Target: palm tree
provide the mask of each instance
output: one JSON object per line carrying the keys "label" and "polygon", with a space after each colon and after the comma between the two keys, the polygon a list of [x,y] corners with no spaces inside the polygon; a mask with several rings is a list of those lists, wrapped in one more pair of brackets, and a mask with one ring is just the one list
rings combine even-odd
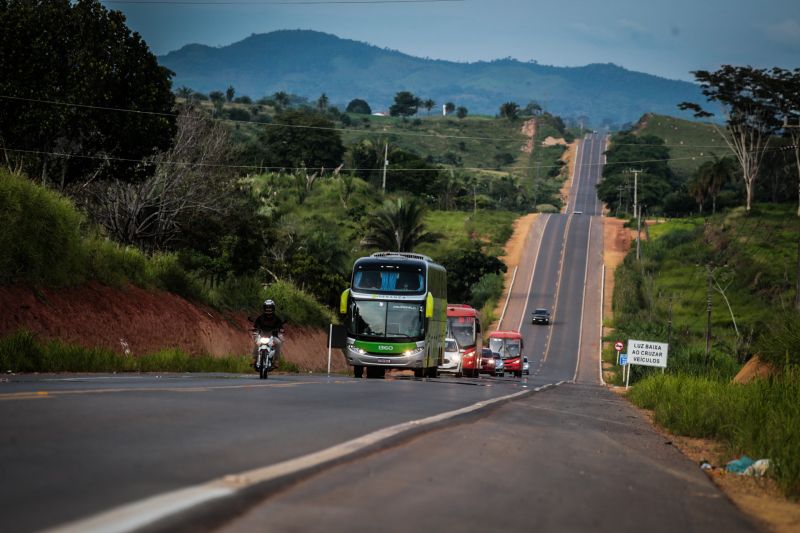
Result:
{"label": "palm tree", "polygon": [[519,109],[519,105],[514,102],[506,102],[500,106],[500,116],[507,118],[510,120],[514,120],[518,117]]}
{"label": "palm tree", "polygon": [[716,199],[721,189],[726,183],[732,179],[736,168],[735,162],[729,157],[719,158],[713,153],[713,161],[709,161],[702,164],[697,171],[699,181],[705,186],[707,194],[712,198],[712,214],[716,212]]}
{"label": "palm tree", "polygon": [[362,245],[373,247],[388,251],[411,252],[421,243],[432,243],[438,241],[440,235],[426,231],[423,220],[424,214],[424,205],[418,200],[414,198],[399,198],[393,201],[388,199],[367,221],[366,226],[367,233],[362,241]]}
{"label": "palm tree", "polygon": [[423,100],[422,105],[427,111],[428,116],[429,116],[432,109],[435,105],[435,101],[429,98],[430,99]]}

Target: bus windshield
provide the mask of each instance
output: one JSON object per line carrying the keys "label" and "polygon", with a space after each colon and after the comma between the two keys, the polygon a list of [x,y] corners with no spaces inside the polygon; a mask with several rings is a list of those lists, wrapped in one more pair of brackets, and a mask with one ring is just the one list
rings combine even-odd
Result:
{"label": "bus windshield", "polygon": [[521,344],[519,339],[489,338],[489,346],[492,352],[499,353],[503,359],[518,357],[521,352]]}
{"label": "bus windshield", "polygon": [[379,339],[419,339],[424,337],[424,317],[425,309],[422,304],[409,302],[392,302],[369,300],[365,301],[353,300],[351,304],[350,320],[348,326],[349,332],[362,337],[369,337]]}
{"label": "bus windshield", "polygon": [[422,294],[426,288],[422,269],[416,268],[402,268],[367,265],[354,273],[352,286],[355,291],[380,292],[403,294]]}
{"label": "bus windshield", "polygon": [[448,317],[448,323],[451,334],[461,348],[471,347],[476,345],[476,340],[475,319],[472,317]]}

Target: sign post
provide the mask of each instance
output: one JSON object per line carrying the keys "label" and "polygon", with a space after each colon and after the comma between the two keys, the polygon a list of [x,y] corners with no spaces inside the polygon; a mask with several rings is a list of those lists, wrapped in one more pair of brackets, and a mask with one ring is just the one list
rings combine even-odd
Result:
{"label": "sign post", "polygon": [[[626,366],[635,364],[644,366],[659,367],[663,370],[667,367],[668,351],[669,344],[649,341],[634,340],[630,339],[628,341],[626,358],[624,358]],[[626,384],[626,391],[628,387],[631,369],[627,367]]]}
{"label": "sign post", "polygon": [[616,341],[614,347],[617,353],[617,365],[620,365],[620,353],[622,350],[624,346],[622,342],[620,341]]}

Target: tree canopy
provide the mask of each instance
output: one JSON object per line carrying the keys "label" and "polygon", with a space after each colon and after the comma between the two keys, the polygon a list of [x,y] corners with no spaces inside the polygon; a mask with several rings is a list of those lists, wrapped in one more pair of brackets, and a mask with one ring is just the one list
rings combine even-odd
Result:
{"label": "tree canopy", "polygon": [[288,110],[277,115],[273,126],[263,128],[259,133],[257,142],[247,155],[248,164],[279,168],[298,168],[304,166],[309,169],[318,169],[323,168],[332,169],[339,166],[342,162],[344,151],[340,133],[335,130],[335,124],[323,115],[314,112],[301,110]]}
{"label": "tree canopy", "polygon": [[362,99],[353,99],[347,104],[346,112],[351,113],[362,114],[366,114],[368,115],[372,113],[372,109],[366,101]]}
{"label": "tree canopy", "polygon": [[[93,172],[114,177],[131,179],[148,167],[138,164],[141,160],[169,147],[175,131],[174,96],[171,91],[171,72],[160,65],[139,34],[128,29],[122,12],[106,9],[98,0],[49,0],[45,1],[5,0],[0,3],[0,93],[6,97],[0,99],[0,143],[12,166],[48,181],[53,180],[63,187]],[[144,113],[111,111],[107,108],[134,110]],[[28,150],[27,154],[15,150]]]}
{"label": "tree canopy", "polygon": [[415,115],[422,104],[421,99],[417,97],[408,91],[400,91],[395,96],[394,103],[390,108],[390,116],[411,116]]}

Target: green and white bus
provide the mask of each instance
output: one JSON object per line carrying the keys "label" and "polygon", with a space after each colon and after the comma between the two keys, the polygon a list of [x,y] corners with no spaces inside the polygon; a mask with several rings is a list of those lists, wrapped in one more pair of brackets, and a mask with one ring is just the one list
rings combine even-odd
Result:
{"label": "green and white bus", "polygon": [[446,269],[428,257],[420,254],[394,252],[379,252],[355,261],[350,288],[342,293],[340,311],[346,315],[347,343],[345,354],[348,364],[353,366],[355,377],[362,377],[365,367],[369,378],[382,378],[387,369],[412,369],[416,377],[435,376],[443,359],[446,324],[447,290]]}

